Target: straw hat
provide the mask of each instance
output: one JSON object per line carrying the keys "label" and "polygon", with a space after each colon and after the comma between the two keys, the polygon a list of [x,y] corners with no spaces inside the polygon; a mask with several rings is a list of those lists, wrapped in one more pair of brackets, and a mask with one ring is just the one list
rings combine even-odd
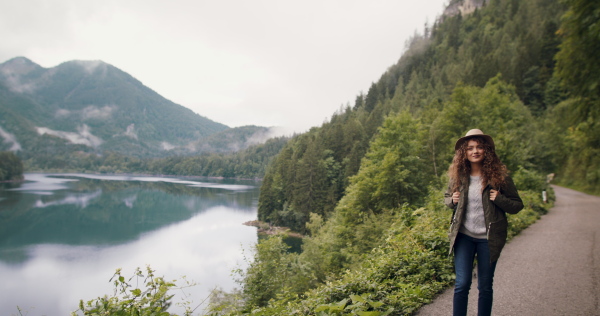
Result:
{"label": "straw hat", "polygon": [[455,145],[455,150],[458,150],[462,145],[465,142],[469,139],[475,137],[480,137],[484,139],[487,143],[491,145],[492,149],[496,150],[495,149],[495,147],[494,142],[491,136],[485,134],[479,129],[472,129],[467,132],[465,136],[459,139],[458,140]]}

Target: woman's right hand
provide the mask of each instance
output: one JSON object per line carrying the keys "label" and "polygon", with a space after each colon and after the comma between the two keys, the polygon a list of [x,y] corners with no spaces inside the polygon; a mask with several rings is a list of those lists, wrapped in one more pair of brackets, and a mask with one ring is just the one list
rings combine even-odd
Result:
{"label": "woman's right hand", "polygon": [[460,194],[461,193],[457,191],[452,194],[452,201],[454,205],[457,205],[459,201]]}

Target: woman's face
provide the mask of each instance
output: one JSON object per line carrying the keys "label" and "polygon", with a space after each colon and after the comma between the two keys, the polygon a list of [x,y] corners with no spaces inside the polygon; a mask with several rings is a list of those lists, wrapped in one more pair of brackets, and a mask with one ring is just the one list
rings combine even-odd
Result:
{"label": "woman's face", "polygon": [[480,143],[474,140],[470,140],[467,142],[467,146],[466,153],[468,161],[473,164],[481,164],[484,158],[485,152],[483,143]]}

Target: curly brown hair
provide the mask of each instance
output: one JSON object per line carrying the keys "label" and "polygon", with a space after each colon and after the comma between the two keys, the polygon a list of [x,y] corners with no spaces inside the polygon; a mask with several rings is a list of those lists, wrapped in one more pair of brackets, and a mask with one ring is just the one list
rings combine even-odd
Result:
{"label": "curly brown hair", "polygon": [[[468,140],[473,140],[484,146],[484,155],[482,163],[482,185],[484,189],[489,184],[495,189],[500,189],[505,183],[505,179],[507,175],[507,168],[500,160],[497,155],[493,146],[485,141],[485,138],[474,136]],[[467,140],[456,150],[452,163],[449,168],[448,173],[450,180],[450,184],[451,192],[456,192],[463,184],[467,184],[471,171],[471,165],[467,158]]]}

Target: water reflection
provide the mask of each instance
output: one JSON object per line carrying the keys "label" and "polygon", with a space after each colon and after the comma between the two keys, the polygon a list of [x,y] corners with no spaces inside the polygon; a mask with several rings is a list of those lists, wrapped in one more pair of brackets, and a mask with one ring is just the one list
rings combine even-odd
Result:
{"label": "water reflection", "polygon": [[75,175],[51,175],[30,174],[25,176],[29,182],[16,186],[5,186],[0,191],[0,276],[3,280],[1,286],[0,310],[16,313],[16,305],[32,311],[30,315],[52,315],[67,314],[76,307],[79,299],[90,299],[110,292],[112,286],[107,282],[115,269],[121,267],[126,272],[149,264],[169,280],[184,275],[201,284],[190,291],[194,300],[203,300],[210,289],[217,285],[227,289],[234,286],[229,273],[238,264],[243,265],[241,250],[250,248],[256,241],[256,229],[240,224],[256,218],[258,191],[257,183],[193,179],[159,178]]}

